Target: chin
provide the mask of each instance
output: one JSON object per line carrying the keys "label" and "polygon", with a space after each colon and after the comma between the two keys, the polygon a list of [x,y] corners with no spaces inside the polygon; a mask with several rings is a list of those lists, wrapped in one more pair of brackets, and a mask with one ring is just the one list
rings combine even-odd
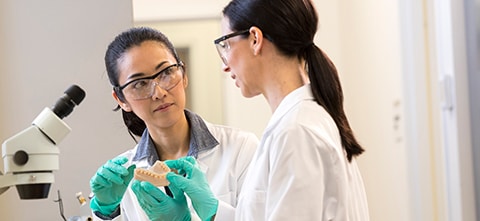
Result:
{"label": "chin", "polygon": [[252,98],[260,94],[256,93],[258,94],[255,94],[251,93],[247,91],[241,90],[241,92],[243,96],[243,97],[248,98]]}

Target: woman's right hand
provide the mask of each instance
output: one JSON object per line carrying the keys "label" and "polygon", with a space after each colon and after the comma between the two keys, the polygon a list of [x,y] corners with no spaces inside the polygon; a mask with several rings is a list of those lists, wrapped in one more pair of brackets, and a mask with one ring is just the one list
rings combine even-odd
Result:
{"label": "woman's right hand", "polygon": [[98,169],[95,175],[90,179],[90,186],[94,196],[91,201],[90,206],[93,211],[97,211],[107,216],[113,213],[117,208],[134,174],[135,164],[131,165],[128,169],[123,166],[128,160],[127,157],[117,157],[108,161]]}

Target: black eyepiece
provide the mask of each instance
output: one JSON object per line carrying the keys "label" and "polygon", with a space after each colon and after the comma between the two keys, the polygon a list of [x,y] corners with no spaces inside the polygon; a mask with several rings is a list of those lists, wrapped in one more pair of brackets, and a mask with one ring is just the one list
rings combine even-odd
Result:
{"label": "black eyepiece", "polygon": [[69,115],[73,110],[75,106],[75,105],[79,105],[85,97],[86,95],[85,91],[78,86],[76,85],[72,85],[63,93],[65,93],[55,104],[52,108],[52,111],[61,119]]}

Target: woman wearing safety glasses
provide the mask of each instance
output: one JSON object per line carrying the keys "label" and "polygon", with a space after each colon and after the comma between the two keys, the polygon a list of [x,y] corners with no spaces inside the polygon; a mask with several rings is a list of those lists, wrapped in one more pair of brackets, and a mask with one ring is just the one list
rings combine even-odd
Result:
{"label": "woman wearing safety glasses", "polygon": [[[160,32],[150,28],[141,27],[130,29],[118,35],[109,45],[105,57],[106,68],[110,82],[113,86],[112,94],[118,105],[117,110],[122,110],[123,119],[131,136],[138,142],[134,148],[110,160],[100,167],[90,181],[91,190],[94,195],[90,205],[96,220],[194,220],[199,218],[195,210],[189,209],[188,201],[183,192],[178,188],[168,186],[164,187],[157,187],[148,182],[132,179],[135,168],[151,168],[157,160],[164,161],[188,156],[206,176],[204,181],[211,187],[213,200],[204,203],[228,208],[232,212],[237,202],[237,196],[241,189],[248,165],[259,141],[254,134],[225,126],[211,124],[205,121],[198,115],[185,109],[186,96],[185,92],[188,82],[185,67],[171,42]],[[172,208],[184,208],[180,210],[172,210]],[[217,217],[222,218],[220,212]]]}
{"label": "woman wearing safety glasses", "polygon": [[[272,116],[262,136],[260,144],[253,159],[239,198],[235,216],[228,220],[249,221],[315,220],[320,221],[366,221],[370,219],[364,186],[360,172],[355,160],[364,150],[355,138],[349,124],[343,108],[343,95],[338,75],[335,66],[322,50],[315,45],[314,40],[318,25],[318,17],[311,0],[231,0],[223,10],[222,28],[223,36],[214,41],[224,65],[223,70],[229,73],[244,97],[264,96],[271,109]],[[180,186],[191,198],[193,204],[197,203],[196,211],[208,211],[211,217],[222,212],[223,208],[200,204],[205,198],[193,197],[199,193],[190,190],[195,185],[185,185],[187,181],[199,179],[203,175],[192,162],[181,159],[173,162],[171,167],[192,172],[184,178],[173,174],[169,178],[173,186]],[[206,185],[203,190],[206,194],[209,190]]]}

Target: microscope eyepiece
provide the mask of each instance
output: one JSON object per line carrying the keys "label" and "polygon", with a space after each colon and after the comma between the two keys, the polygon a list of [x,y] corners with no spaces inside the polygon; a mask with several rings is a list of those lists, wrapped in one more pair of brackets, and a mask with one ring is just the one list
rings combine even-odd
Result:
{"label": "microscope eyepiece", "polygon": [[55,104],[52,108],[52,110],[58,117],[62,119],[70,114],[73,110],[75,106],[75,105],[79,105],[86,95],[84,90],[80,88],[80,87],[76,85],[72,85],[63,93],[65,93]]}

